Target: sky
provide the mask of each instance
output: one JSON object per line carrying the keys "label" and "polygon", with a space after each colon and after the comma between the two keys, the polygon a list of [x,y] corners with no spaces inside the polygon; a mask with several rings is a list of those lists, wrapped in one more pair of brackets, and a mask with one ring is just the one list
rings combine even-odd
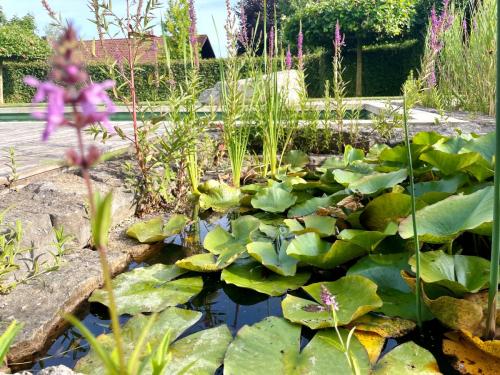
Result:
{"label": "sky", "polygon": [[[214,50],[217,56],[226,56],[226,52],[223,33],[226,14],[225,7],[225,0],[195,0],[198,22],[197,27],[198,33],[208,35]],[[82,39],[90,39],[98,37],[94,26],[89,20],[92,16],[87,5],[87,0],[48,0],[49,4],[56,12],[61,13],[64,19],[72,20],[74,25],[76,25]],[[39,34],[44,35],[45,29],[50,22],[50,18],[41,4],[41,0],[0,0],[0,4],[8,18],[15,15],[20,16],[30,13],[35,16]],[[113,0],[112,3],[114,11],[119,14],[125,14],[125,8],[126,0]],[[166,11],[163,6],[157,14],[158,18]],[[220,47],[217,38],[217,32],[218,32],[221,40]],[[158,28],[154,31],[158,35],[162,35]],[[161,4],[165,4],[167,0],[160,0]],[[216,32],[214,24],[214,19],[217,26]],[[232,0],[233,3],[237,0]]]}

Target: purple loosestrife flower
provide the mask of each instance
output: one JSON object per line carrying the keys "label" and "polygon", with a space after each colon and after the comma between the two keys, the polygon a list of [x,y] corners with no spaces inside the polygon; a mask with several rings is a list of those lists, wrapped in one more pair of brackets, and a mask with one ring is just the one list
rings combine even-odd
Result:
{"label": "purple loosestrife flower", "polygon": [[334,295],[323,285],[321,285],[321,290],[320,297],[323,304],[330,307],[332,311],[339,311],[339,306]]}
{"label": "purple loosestrife flower", "polygon": [[287,70],[291,70],[292,68],[292,57],[290,49],[290,46],[288,46],[285,58],[285,66]]}
{"label": "purple loosestrife flower", "polygon": [[269,55],[270,57],[274,57],[274,52],[275,54],[274,48],[275,50],[274,39],[275,39],[274,26],[272,26],[269,33]]}
{"label": "purple loosestrife flower", "polygon": [[[55,46],[56,54],[52,61],[52,70],[50,74],[50,80],[43,82],[29,76],[25,77],[24,82],[37,89],[32,104],[37,104],[47,100],[47,109],[42,112],[36,111],[32,113],[34,118],[46,121],[46,125],[42,138],[45,142],[57,128],[63,125],[80,129],[100,121],[112,134],[114,130],[109,121],[109,115],[117,110],[106,91],[114,86],[114,81],[107,81],[100,83],[88,84],[88,75],[76,53],[76,49],[78,41],[74,29],[69,25]],[[66,106],[73,109],[72,117],[64,112]],[[98,105],[104,104],[104,111],[99,111]]]}
{"label": "purple loosestrife flower", "polygon": [[436,66],[435,60],[439,54],[443,47],[442,39],[442,34],[448,30],[451,26],[453,22],[453,16],[449,14],[448,10],[449,6],[449,0],[443,0],[443,9],[442,13],[438,16],[434,5],[431,11],[430,22],[431,20],[429,43],[431,51],[433,55],[431,65],[431,70],[429,73],[427,81],[429,87],[434,87],[437,81],[436,79],[435,64]]}
{"label": "purple loosestrife flower", "polygon": [[341,34],[341,30],[340,25],[338,20],[337,19],[335,30],[335,38],[334,43],[335,47],[339,49],[343,46],[345,45],[345,35]]}
{"label": "purple loosestrife flower", "polygon": [[300,30],[298,35],[297,44],[297,48],[298,52],[297,56],[298,60],[298,64],[299,70],[303,70],[304,69],[303,58],[303,42],[302,23],[300,26]]}
{"label": "purple loosestrife flower", "polygon": [[189,38],[190,42],[193,52],[194,64],[197,69],[199,67],[198,50],[197,30],[196,26],[197,22],[196,12],[194,4],[194,0],[189,0],[189,15],[190,19]]}
{"label": "purple loosestrife flower", "polygon": [[247,17],[243,3],[240,4],[240,19],[239,21],[240,25],[240,29],[238,35],[238,39],[241,44],[245,47],[248,47],[248,42],[249,42],[248,38],[247,21],[248,23]]}

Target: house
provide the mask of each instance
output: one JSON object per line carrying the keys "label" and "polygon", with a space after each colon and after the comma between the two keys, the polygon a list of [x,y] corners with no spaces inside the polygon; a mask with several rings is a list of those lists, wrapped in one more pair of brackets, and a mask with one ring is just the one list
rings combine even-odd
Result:
{"label": "house", "polygon": [[[106,63],[110,61],[122,61],[128,59],[128,46],[126,38],[116,38],[116,39],[90,40],[83,40],[81,51],[83,60],[89,63]],[[139,46],[136,59],[136,63],[141,64],[153,64],[163,57],[163,38],[152,35],[142,40],[138,40]],[[207,35],[198,35],[198,44],[201,50],[201,58],[206,59],[215,58],[215,54],[209,39]]]}

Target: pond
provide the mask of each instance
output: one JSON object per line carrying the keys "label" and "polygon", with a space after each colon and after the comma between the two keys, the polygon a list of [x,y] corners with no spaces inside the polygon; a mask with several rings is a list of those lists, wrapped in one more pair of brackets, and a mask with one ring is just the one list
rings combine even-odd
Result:
{"label": "pond", "polygon": [[[272,297],[247,289],[237,287],[220,280],[220,273],[208,273],[203,275],[203,291],[185,304],[178,307],[199,311],[203,314],[201,319],[184,333],[181,338],[196,332],[226,324],[234,335],[245,325],[252,325],[269,316],[283,316],[281,303],[285,296]],[[47,352],[36,359],[31,365],[25,366],[36,372],[45,367],[63,365],[73,369],[78,360],[89,353],[89,343],[82,337],[76,328],[69,328],[53,342]],[[458,374],[442,351],[441,345],[444,329],[436,320],[425,323],[420,333],[416,331],[401,338],[387,340],[382,353],[385,354],[401,343],[412,341],[429,350],[435,357],[442,372],[446,374]],[[130,264],[129,269],[137,268],[159,263],[172,264],[177,260],[198,252],[199,246],[188,246],[193,243],[193,226],[181,234],[167,239],[162,250],[143,262]],[[97,303],[85,305],[80,317],[87,328],[95,335],[110,333],[110,322],[106,307]],[[229,229],[230,216],[217,217],[213,216],[199,221],[195,242],[202,243],[207,233],[218,225]],[[328,280],[334,280],[344,275],[345,271],[320,271],[313,274],[310,283]],[[315,331],[303,326],[301,337],[301,349],[311,340]],[[305,297],[305,293],[298,290],[288,293],[300,297]],[[120,319],[123,325],[130,317],[124,314]],[[221,367],[216,374],[222,374]],[[192,276],[190,272],[186,277]]]}

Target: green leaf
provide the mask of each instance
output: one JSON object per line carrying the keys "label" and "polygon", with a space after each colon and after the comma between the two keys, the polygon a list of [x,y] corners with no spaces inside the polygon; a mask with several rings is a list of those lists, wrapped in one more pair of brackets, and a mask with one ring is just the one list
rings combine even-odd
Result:
{"label": "green leaf", "polygon": [[[145,341],[153,348],[161,343],[164,337],[166,332],[170,331],[170,343],[176,339],[187,329],[196,323],[202,316],[201,312],[186,310],[174,307],[169,307],[157,316],[153,325],[146,336]],[[123,347],[125,358],[129,358],[134,351],[136,344],[140,337],[145,327],[149,324],[151,317],[141,314],[131,318],[122,328]],[[78,361],[75,368],[76,372],[95,375],[104,375],[108,373],[94,348],[91,348],[90,353]],[[116,345],[113,334],[99,335],[96,339],[109,354],[115,349]],[[145,347],[140,354],[143,358],[148,353]]]}
{"label": "green leaf", "polygon": [[373,252],[383,239],[384,239],[390,235],[394,235],[397,231],[397,225],[390,225],[386,230],[386,232],[372,231],[368,231],[360,229],[344,229],[337,237],[338,239],[347,241],[366,250],[368,252]]}
{"label": "green leaf", "polygon": [[189,220],[185,215],[175,214],[170,217],[169,221],[165,225],[162,217],[157,217],[145,222],[139,222],[128,228],[127,233],[128,236],[136,239],[142,243],[154,243],[162,241],[166,238],[177,234],[181,232],[189,221]]}
{"label": "green leaf", "polygon": [[289,295],[283,300],[282,305],[283,313],[284,317],[294,323],[305,325],[312,329],[326,328],[335,326],[335,322],[330,311],[326,307],[323,303],[320,296],[322,285],[328,289],[331,294],[335,296],[339,309],[336,314],[339,325],[346,325],[367,313],[375,310],[382,306],[382,301],[377,294],[377,285],[369,279],[359,275],[351,275],[340,278],[336,281],[311,284],[302,288],[313,298],[315,302],[305,299]]}
{"label": "green leaf", "polygon": [[274,244],[270,242],[253,242],[247,245],[247,250],[250,255],[267,268],[276,273],[283,276],[294,276],[296,273],[298,261],[295,259],[287,255],[286,250],[288,243],[284,241],[281,245],[279,249],[276,249]]}
{"label": "green leaf", "polygon": [[299,217],[314,214],[318,209],[323,208],[327,208],[333,206],[349,195],[342,191],[329,196],[316,197],[308,200],[302,203],[297,204],[291,208],[288,212],[288,218]]}
{"label": "green leaf", "polygon": [[[190,299],[201,291],[203,287],[203,282],[201,277],[197,277],[183,278],[175,280],[174,279],[188,272],[174,265],[157,264],[152,266],[136,269],[119,275],[112,281],[112,285],[117,305],[118,314],[129,314],[133,315],[142,312],[159,312],[170,306],[185,303]],[[92,294],[89,300],[91,302],[98,302],[104,305],[108,306],[108,295],[106,290],[99,289]]]}
{"label": "green leaf", "polygon": [[215,272],[219,271],[223,269],[223,265],[217,264],[217,256],[211,253],[204,253],[200,254],[196,254],[182,259],[177,261],[175,265],[183,269],[198,272]]}
{"label": "green leaf", "polygon": [[273,296],[279,296],[285,293],[289,290],[294,290],[300,287],[306,283],[310,277],[310,274],[305,272],[297,274],[293,276],[282,276],[270,271],[258,262],[246,260],[233,264],[222,271],[221,279],[229,284],[233,284],[239,287],[251,289],[261,293]]}
{"label": "green leaf", "polygon": [[314,215],[310,215],[303,218],[305,226],[304,228],[297,219],[285,219],[284,223],[289,227],[290,231],[298,235],[310,232],[318,233],[322,237],[329,237],[335,234],[336,229],[335,224],[337,219],[327,216]]}
{"label": "green leaf", "polygon": [[291,150],[285,154],[283,160],[283,164],[288,165],[290,165],[291,169],[294,170],[299,170],[306,166],[309,162],[309,156],[305,153],[303,151],[297,150]]}
{"label": "green leaf", "polygon": [[406,169],[402,169],[397,171],[388,173],[374,173],[360,178],[350,183],[349,183],[348,187],[351,191],[363,194],[373,194],[385,189],[391,188],[400,183],[404,181],[407,177],[407,173]]}
{"label": "green leaf", "polygon": [[[418,211],[416,216],[418,236],[425,242],[436,243],[445,243],[457,237],[461,232],[474,229],[485,223],[489,223],[493,221],[493,214],[494,190],[491,185],[468,195],[460,195],[452,196],[422,209]],[[402,238],[407,239],[413,237],[412,217],[410,216],[401,222],[399,229],[399,233]]]}
{"label": "green leaf", "polygon": [[251,203],[254,208],[257,208],[267,212],[280,213],[285,211],[296,203],[297,197],[294,195],[281,184],[277,183],[273,183],[270,187],[265,188],[261,190],[252,198]]}
{"label": "green leaf", "polygon": [[494,131],[483,136],[476,138],[471,139],[459,152],[476,152],[480,154],[487,162],[492,163],[495,156],[495,152],[496,148],[495,143],[495,137],[496,133]]}
{"label": "green leaf", "polygon": [[331,269],[348,261],[360,256],[365,255],[367,251],[363,248],[347,241],[337,240],[333,245],[321,239],[317,233],[312,232],[300,235],[291,241],[287,249],[287,254],[292,257],[297,259],[302,262],[324,269]]}
{"label": "green leaf", "polygon": [[199,186],[199,190],[201,194],[199,198],[199,202],[201,209],[205,210],[212,209],[217,212],[225,212],[229,209],[239,205],[241,197],[241,193],[239,189],[230,186],[224,183],[213,180],[209,180]]}
{"label": "green leaf", "polygon": [[436,361],[432,354],[426,350],[412,342],[407,342],[398,346],[383,357],[378,362],[374,367],[372,373],[374,375],[384,375],[391,374],[406,375],[415,374],[422,375],[441,374]]}
{"label": "green leaf", "polygon": [[91,223],[92,241],[94,245],[98,248],[107,246],[108,241],[109,231],[111,227],[112,219],[111,221],[112,205],[112,192],[107,193],[102,199],[99,192],[95,193],[93,198],[94,202],[94,212],[91,218]]}
{"label": "green leaf", "polygon": [[347,145],[346,147],[345,145],[344,156],[344,165],[347,166],[357,161],[362,161],[364,158],[364,151],[361,149],[357,149],[351,146],[352,145]]}
{"label": "green leaf", "polygon": [[21,324],[16,321],[12,321],[9,325],[6,330],[0,337],[0,366],[4,366],[4,360],[6,357],[11,345],[14,340],[16,336],[22,328],[22,324]]}
{"label": "green leaf", "polygon": [[[341,345],[334,329],[317,333],[305,348],[300,353],[300,338],[301,328],[277,317],[269,317],[251,326],[244,326],[238,333],[234,341],[229,345],[224,362],[224,375],[259,375],[264,373],[286,375],[311,374],[348,374],[352,372],[347,361],[345,353],[340,350]],[[350,347],[350,353],[362,375],[369,372],[369,360],[366,351],[357,339],[353,336]],[[345,343],[348,333],[341,329],[341,334]]]}
{"label": "green leaf", "polygon": [[450,177],[439,180],[434,181],[415,183],[415,194],[417,197],[422,196],[429,193],[440,192],[448,193],[453,194],[457,192],[458,188],[465,184],[467,181],[467,177],[464,173],[460,173]]}
{"label": "green leaf", "polygon": [[420,156],[420,160],[428,163],[433,166],[439,170],[445,175],[451,175],[463,170],[472,165],[480,160],[481,156],[477,153],[473,153],[453,154],[441,151],[436,150],[432,150],[425,153]]}
{"label": "green leaf", "polygon": [[[457,295],[461,296],[465,293],[474,293],[489,286],[489,278],[490,262],[483,258],[474,256],[456,255],[451,255],[444,253],[441,249],[436,251],[421,252],[421,264],[420,271],[422,280],[426,283],[440,285],[450,290]],[[416,265],[414,256],[409,261],[413,272],[415,272]]]}

